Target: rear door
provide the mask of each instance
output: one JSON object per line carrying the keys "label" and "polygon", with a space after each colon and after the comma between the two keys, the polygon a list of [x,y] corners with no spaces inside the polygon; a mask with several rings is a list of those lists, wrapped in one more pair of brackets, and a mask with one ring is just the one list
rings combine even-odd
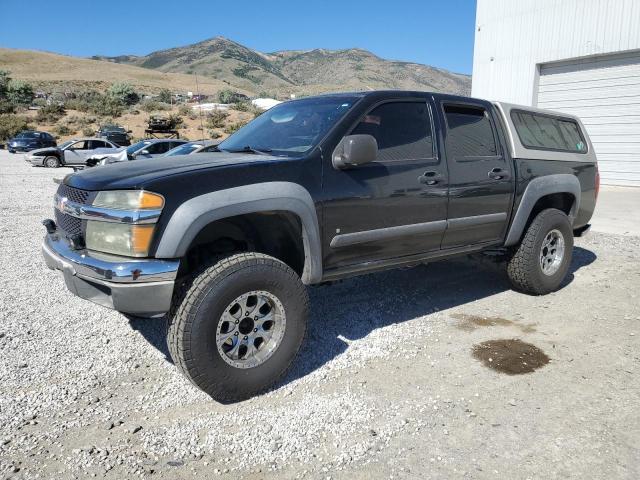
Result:
{"label": "rear door", "polygon": [[461,101],[452,97],[450,101],[445,98],[440,100],[439,113],[442,119],[446,157],[449,171],[449,189],[448,226],[442,242],[442,249],[486,243],[497,243],[503,239],[506,231],[514,191],[514,173],[509,153],[503,148],[505,135],[490,103],[481,101]]}

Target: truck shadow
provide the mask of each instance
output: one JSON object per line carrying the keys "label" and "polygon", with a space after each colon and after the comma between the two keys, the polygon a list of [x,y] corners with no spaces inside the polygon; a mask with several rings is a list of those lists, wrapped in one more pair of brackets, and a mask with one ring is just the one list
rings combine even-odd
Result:
{"label": "truck shadow", "polygon": [[[289,373],[273,389],[277,389],[313,372],[346,351],[351,341],[363,338],[376,329],[403,322],[435,312],[456,307],[503,292],[511,288],[502,264],[487,260],[470,260],[463,258],[437,262],[409,269],[370,274],[329,285],[309,288],[310,302],[310,314],[306,341]],[[165,340],[165,318],[147,319],[128,317],[132,328],[140,333],[147,341],[164,355],[167,361],[172,362]],[[575,246],[572,264],[563,287],[571,283],[577,270],[594,262],[597,257],[592,251]]]}

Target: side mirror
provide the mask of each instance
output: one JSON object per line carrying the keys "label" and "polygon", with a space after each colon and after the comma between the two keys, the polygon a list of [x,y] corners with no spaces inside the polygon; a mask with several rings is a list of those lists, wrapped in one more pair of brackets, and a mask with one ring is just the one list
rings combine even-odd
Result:
{"label": "side mirror", "polygon": [[139,155],[148,155],[150,154],[148,150],[144,149],[146,150],[143,150],[137,153],[136,156]]}
{"label": "side mirror", "polygon": [[378,151],[377,141],[373,136],[364,134],[358,134],[344,137],[335,150],[332,157],[332,162],[335,169],[343,169],[368,163],[376,160]]}
{"label": "side mirror", "polygon": [[127,133],[130,134],[132,133],[132,130],[127,130]]}

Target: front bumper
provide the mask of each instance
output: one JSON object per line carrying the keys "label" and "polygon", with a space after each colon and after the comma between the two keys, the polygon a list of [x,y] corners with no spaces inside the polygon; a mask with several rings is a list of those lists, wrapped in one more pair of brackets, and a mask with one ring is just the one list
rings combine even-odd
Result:
{"label": "front bumper", "polygon": [[179,260],[133,259],[84,250],[73,250],[67,240],[56,233],[46,235],[42,247],[42,252],[47,266],[51,269],[61,271],[68,289],[77,296],[120,312],[144,316],[158,315],[169,311],[175,280],[179,266]]}
{"label": "front bumper", "polygon": [[28,163],[34,166],[41,166],[43,165],[43,161],[45,157],[41,156],[33,156],[25,155],[24,160]]}

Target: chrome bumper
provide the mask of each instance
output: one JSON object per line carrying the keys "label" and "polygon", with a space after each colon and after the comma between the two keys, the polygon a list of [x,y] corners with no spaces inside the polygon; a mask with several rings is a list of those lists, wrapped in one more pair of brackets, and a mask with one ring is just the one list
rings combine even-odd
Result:
{"label": "chrome bumper", "polygon": [[43,256],[48,267],[62,272],[67,288],[75,295],[106,307],[125,313],[148,316],[166,313],[170,307],[175,280],[179,266],[179,260],[133,259],[84,250],[73,250],[66,240],[57,234],[46,234],[42,247]]}

